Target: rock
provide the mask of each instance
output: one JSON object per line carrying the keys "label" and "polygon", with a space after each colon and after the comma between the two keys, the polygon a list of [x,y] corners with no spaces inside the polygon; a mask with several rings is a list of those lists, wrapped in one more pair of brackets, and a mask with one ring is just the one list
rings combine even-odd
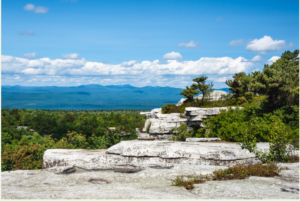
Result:
{"label": "rock", "polygon": [[[225,97],[226,95],[230,94],[224,91],[218,90],[216,90],[212,92],[205,96],[205,99],[212,101],[216,101],[222,99],[224,95]],[[183,98],[175,105],[177,106],[181,106],[187,98]],[[194,97],[194,101],[195,99],[202,100],[203,94],[198,95],[200,96]]]}
{"label": "rock", "polygon": [[[170,131],[172,129],[176,127],[179,127],[181,123],[186,123],[187,119],[188,118],[181,118],[179,113],[166,114],[162,114],[158,111],[154,113],[151,114],[154,114],[150,116],[154,118],[148,118],[145,123],[142,132],[144,133],[148,133],[150,134],[146,136],[150,136],[156,140],[167,140],[171,139],[173,135]],[[141,137],[142,140],[145,137]],[[139,136],[144,136],[142,135],[141,135]]]}
{"label": "rock", "polygon": [[[228,95],[228,93],[224,91],[218,90],[216,90],[212,92],[205,96],[205,98],[211,101],[216,101],[221,99],[223,95],[224,96]],[[201,100],[203,97],[202,93],[201,95],[200,95],[197,97],[195,98]]]}
{"label": "rock", "polygon": [[221,141],[221,138],[186,138],[186,142],[206,142],[217,141]]}
{"label": "rock", "polygon": [[299,184],[287,182],[279,178],[251,177],[249,179],[241,180],[215,181],[208,181],[202,184],[195,184],[193,189],[189,191],[182,187],[172,186],[172,180],[179,176],[209,174],[218,169],[225,169],[228,167],[220,166],[190,165],[181,164],[176,164],[172,167],[167,167],[158,169],[159,165],[151,165],[144,167],[141,171],[133,173],[114,172],[114,170],[101,170],[90,172],[77,171],[70,174],[59,174],[54,170],[49,169],[37,170],[24,170],[5,172],[1,172],[1,199],[46,199],[50,200],[77,199],[82,199],[86,200],[95,199],[120,199],[127,200],[134,199],[138,200],[145,199],[155,200],[159,199],[164,200],[182,200],[225,199],[299,199],[299,194],[295,191],[299,190]]}
{"label": "rock", "polygon": [[[112,165],[121,164],[137,164],[141,165],[148,164],[156,164],[160,165],[173,164],[213,165],[223,165],[230,166],[239,164],[261,162],[255,159],[255,155],[247,150],[242,150],[240,146],[233,143],[225,143],[193,142],[184,142],[162,141],[145,141],[133,140],[131,141],[123,141],[113,146],[106,150],[78,150],[56,149],[46,150],[43,157],[43,168],[53,168],[66,166],[70,167],[74,165],[88,169],[96,169],[106,167],[111,168]],[[264,146],[269,143],[259,143],[257,148]]]}
{"label": "rock", "polygon": [[202,122],[207,119],[220,113],[221,113],[222,110],[228,110],[229,108],[236,109],[236,107],[224,107],[206,108],[190,107],[186,107],[188,108],[185,108],[185,112],[184,114],[189,117],[187,120],[187,124],[189,127],[194,126],[203,127],[203,126]]}
{"label": "rock", "polygon": [[154,109],[149,112],[140,112],[141,115],[145,115],[147,119],[151,118],[155,118],[157,116],[154,116],[158,113],[161,114],[162,109],[160,108],[156,108]]}
{"label": "rock", "polygon": [[[184,117],[182,114],[178,113],[165,114],[161,114],[161,108],[154,109],[150,112],[140,112],[145,115],[147,119],[144,126],[142,132],[146,134],[146,132],[156,140],[160,140],[162,139],[166,140],[171,139],[173,134],[170,130],[174,128],[178,127],[182,124],[186,124],[191,130],[191,127],[206,127],[202,122],[207,119],[218,114],[223,110],[227,110],[230,108],[228,107],[205,108],[193,107],[187,107],[184,113]],[[236,107],[230,107],[234,109]],[[167,137],[166,134],[170,134]]]}
{"label": "rock", "polygon": [[184,102],[184,100],[185,102],[187,98],[183,98],[175,105],[177,106],[181,106]]}
{"label": "rock", "polygon": [[19,126],[15,127],[19,130],[22,129],[26,130],[28,127],[29,126]]}

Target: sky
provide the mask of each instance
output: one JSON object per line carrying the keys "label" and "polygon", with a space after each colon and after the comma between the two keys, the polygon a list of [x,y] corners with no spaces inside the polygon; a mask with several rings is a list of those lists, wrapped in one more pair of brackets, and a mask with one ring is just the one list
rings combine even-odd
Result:
{"label": "sky", "polygon": [[1,85],[41,86],[73,86],[93,84],[108,85],[123,85],[128,84],[139,87],[148,86],[166,86],[182,88],[193,83],[192,79],[203,75],[208,77],[208,82],[213,81],[215,88],[226,88],[225,80],[232,78],[233,73],[242,72],[262,71],[265,64],[271,64],[277,60],[284,51],[299,49],[299,0],[242,0],[199,0],[195,1],[187,0],[151,0],[147,1],[135,0],[22,0],[15,1],[8,0],[1,0]]}

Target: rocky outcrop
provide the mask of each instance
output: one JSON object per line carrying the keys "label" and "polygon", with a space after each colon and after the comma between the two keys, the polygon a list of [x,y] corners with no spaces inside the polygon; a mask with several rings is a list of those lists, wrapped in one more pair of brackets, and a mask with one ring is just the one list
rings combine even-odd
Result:
{"label": "rocky outcrop", "polygon": [[[219,90],[216,90],[212,92],[207,94],[205,97],[205,99],[207,99],[211,101],[214,101],[221,100],[225,97],[223,96],[227,96],[228,94],[227,92]],[[201,100],[203,97],[202,93],[201,95],[200,95],[197,97],[195,98]]]}
{"label": "rocky outcrop", "polygon": [[[253,177],[243,180],[213,181],[208,181],[202,184],[195,184],[193,189],[189,191],[182,187],[173,186],[172,181],[176,176],[205,175],[219,169],[226,169],[226,166],[195,164],[199,162],[211,162],[215,159],[223,159],[219,162],[241,161],[245,157],[252,158],[251,153],[236,148],[236,144],[215,143],[183,142],[179,143],[154,141],[125,141],[106,150],[65,150],[61,149],[47,150],[44,155],[44,170],[24,170],[1,172],[1,199],[87,199],[175,199],[228,199],[299,199],[299,163],[287,164],[279,164],[283,167],[288,167],[289,170],[283,170],[279,176],[273,178],[261,177]],[[198,161],[202,156],[206,161]],[[263,144],[263,148],[267,148],[267,144]],[[157,159],[166,159],[160,161]]]}
{"label": "rocky outcrop", "polygon": [[[218,90],[216,90],[212,92],[207,94],[205,97],[205,99],[212,101],[223,100],[224,100],[225,96],[229,96],[227,95],[230,94],[224,91]],[[177,106],[181,106],[187,98],[183,98],[175,105]],[[200,96],[194,97],[194,100],[201,100],[203,98],[203,94],[198,95]]]}
{"label": "rocky outcrop", "polygon": [[[161,141],[143,141],[134,140],[130,141],[123,141],[113,146],[106,150],[74,150],[56,149],[46,150],[43,157],[43,168],[48,168],[74,165],[89,169],[96,169],[106,167],[110,167],[114,165],[125,164],[135,164],[142,165],[157,164],[161,165],[174,164],[213,165],[224,165],[228,166],[247,163],[251,163],[260,162],[255,157],[255,155],[247,150],[242,150],[240,146],[234,143],[202,142],[183,142]],[[269,147],[268,143],[258,143],[258,148],[267,151]]]}
{"label": "rocky outcrop", "polygon": [[186,142],[208,142],[221,141],[221,138],[186,138]]}
{"label": "rocky outcrop", "polygon": [[[176,113],[166,114],[162,114],[160,108],[152,110],[151,112],[141,112],[141,114],[145,115],[147,119],[145,123],[144,127],[142,131],[143,134],[138,134],[138,139],[145,139],[146,135],[148,139],[154,138],[156,140],[167,140],[171,139],[173,135],[171,129],[179,127],[182,123],[187,125],[189,127],[205,127],[202,122],[207,119],[218,114],[223,110],[228,110],[228,107],[205,108],[191,107],[186,107],[184,114]],[[236,107],[230,107],[235,108]]]}

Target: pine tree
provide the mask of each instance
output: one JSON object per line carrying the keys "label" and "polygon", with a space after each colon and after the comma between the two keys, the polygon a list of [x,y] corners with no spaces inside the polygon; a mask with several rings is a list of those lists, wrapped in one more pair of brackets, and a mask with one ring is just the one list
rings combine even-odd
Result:
{"label": "pine tree", "polygon": [[198,91],[201,91],[203,96],[202,97],[201,106],[203,106],[204,98],[206,95],[214,90],[213,87],[213,82],[209,83],[211,84],[206,84],[206,79],[209,77],[203,76],[199,77],[198,77],[192,80],[195,82],[196,82],[196,84],[192,84],[191,88],[195,90],[198,89],[200,90]]}
{"label": "pine tree", "polygon": [[299,60],[298,56],[299,54],[299,50],[295,50],[294,52],[287,51],[283,53],[280,59],[270,65],[265,65],[263,71],[255,76],[252,80],[250,85],[251,89],[255,90],[260,94],[264,94],[268,95],[269,103],[273,109],[278,108],[287,104],[290,105],[299,105]]}
{"label": "pine tree", "polygon": [[186,97],[188,101],[193,101],[193,96],[199,93],[199,91],[191,88],[187,86],[186,85],[186,89],[185,89],[179,94],[184,96]]}

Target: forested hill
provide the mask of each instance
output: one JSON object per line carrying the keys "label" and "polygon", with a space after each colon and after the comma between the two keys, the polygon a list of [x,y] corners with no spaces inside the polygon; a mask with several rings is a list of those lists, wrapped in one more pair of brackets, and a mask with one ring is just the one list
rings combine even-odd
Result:
{"label": "forested hill", "polygon": [[[150,110],[154,108],[159,108],[167,103],[176,104],[183,97],[179,93],[184,89],[169,87],[151,87],[149,86],[140,88],[129,85],[118,85],[104,86],[96,84],[89,85],[68,87],[45,86],[41,87],[15,86],[2,86],[2,108],[7,108],[14,109],[12,108],[39,109],[48,109],[52,110],[56,109],[77,110],[92,110],[97,109],[112,110],[119,109]],[[226,88],[221,90],[228,91],[228,89]]]}

